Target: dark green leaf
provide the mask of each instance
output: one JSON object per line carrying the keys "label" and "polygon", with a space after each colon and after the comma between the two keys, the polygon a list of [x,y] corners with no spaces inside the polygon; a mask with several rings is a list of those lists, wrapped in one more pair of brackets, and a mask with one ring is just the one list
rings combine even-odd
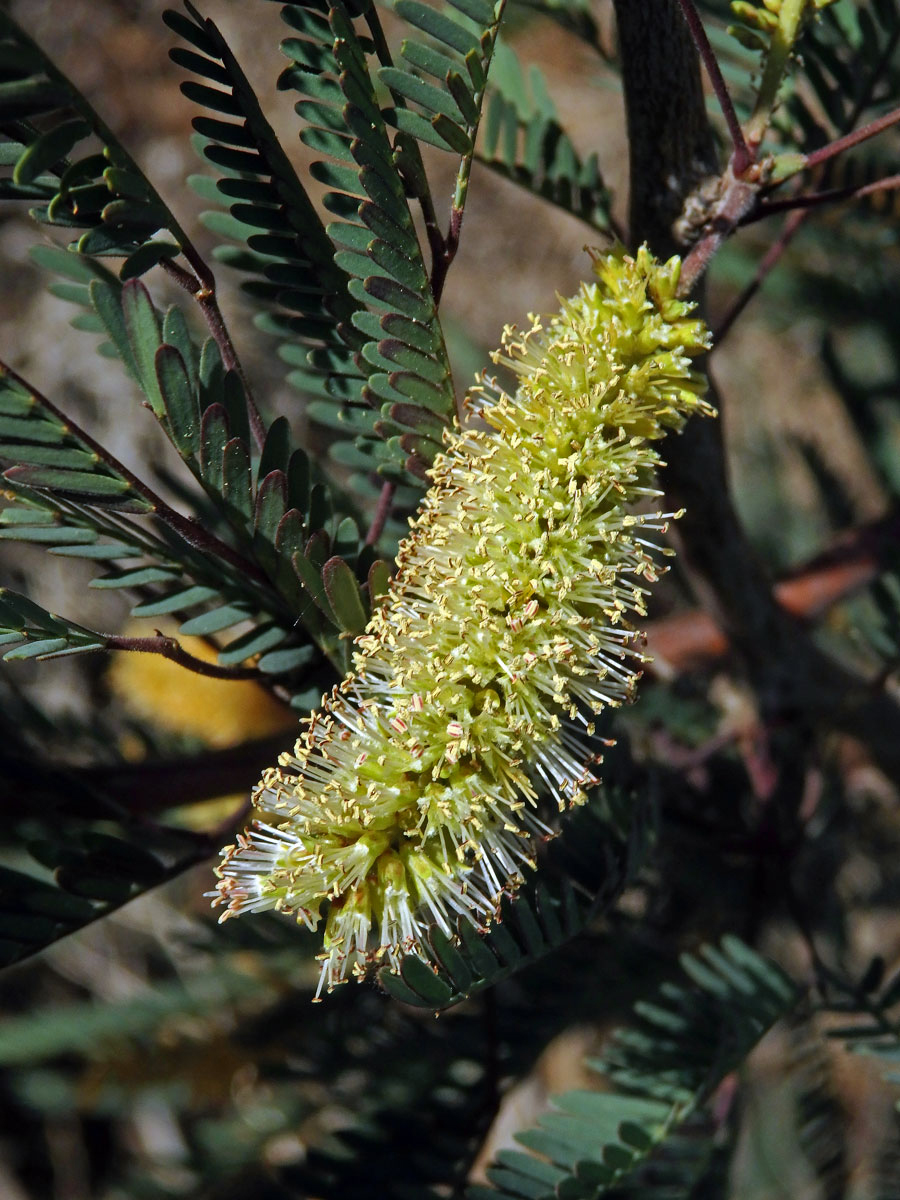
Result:
{"label": "dark green leaf", "polygon": [[415,955],[409,955],[404,958],[401,968],[401,980],[420,997],[420,1004],[423,1000],[428,1006],[439,1008],[445,1005],[452,995],[452,989],[437,975],[432,968]]}
{"label": "dark green leaf", "polygon": [[365,627],[368,617],[360,592],[359,586],[352,570],[340,556],[333,556],[322,566],[322,579],[329,604],[336,618],[339,628],[346,632],[355,634],[361,632]]}
{"label": "dark green leaf", "polygon": [[392,576],[391,569],[388,563],[380,559],[375,561],[369,569],[368,580],[369,604],[373,609],[387,596]]}
{"label": "dark green leaf", "polygon": [[338,622],[329,602],[322,578],[321,567],[315,565],[304,553],[298,552],[293,555],[292,560],[297,575],[305,591],[315,603],[322,613],[333,625],[337,626]]}
{"label": "dark green leaf", "polygon": [[232,514],[249,523],[252,516],[253,506],[251,475],[251,464],[246,442],[238,438],[231,438],[225,446],[222,461],[222,495]]}
{"label": "dark green leaf", "polygon": [[218,662],[224,666],[239,664],[254,656],[270,651],[283,642],[288,635],[286,631],[272,622],[266,622],[241,635],[226,645],[218,654]]}
{"label": "dark green leaf", "polygon": [[260,671],[267,674],[282,674],[297,670],[309,664],[315,657],[315,650],[310,646],[297,646],[271,651],[263,655],[257,664]]}
{"label": "dark green leaf", "polygon": [[173,440],[180,453],[187,458],[192,458],[198,453],[200,441],[200,411],[197,393],[180,352],[171,345],[160,345],[155,355],[155,368],[158,387]]}
{"label": "dark green leaf", "polygon": [[481,48],[478,40],[474,35],[447,16],[415,0],[396,0],[395,10],[401,18],[433,37],[437,41],[451,47],[464,56],[471,50],[479,52]]}
{"label": "dark green leaf", "polygon": [[26,149],[16,164],[13,174],[14,180],[20,184],[28,184],[66,157],[77,143],[89,135],[90,127],[82,119],[75,119],[56,125],[34,140]]}
{"label": "dark green leaf", "polygon": [[429,83],[405,71],[391,67],[384,67],[379,70],[380,79],[394,92],[401,95],[433,113],[442,113],[454,121],[463,121],[464,117],[453,97],[444,89]]}
{"label": "dark green leaf", "polygon": [[200,585],[193,586],[176,591],[156,600],[144,602],[132,608],[132,615],[138,617],[154,617],[187,610],[199,604],[213,599],[218,594],[216,589]]}
{"label": "dark green leaf", "polygon": [[205,636],[223,631],[248,619],[250,613],[246,605],[224,605],[183,622],[179,628],[179,632],[186,636],[192,635]]}
{"label": "dark green leaf", "polygon": [[24,466],[11,468],[4,473],[5,478],[20,485],[78,497],[99,505],[130,505],[132,511],[149,511],[150,505],[134,495],[129,484],[123,480],[104,475],[46,468]]}

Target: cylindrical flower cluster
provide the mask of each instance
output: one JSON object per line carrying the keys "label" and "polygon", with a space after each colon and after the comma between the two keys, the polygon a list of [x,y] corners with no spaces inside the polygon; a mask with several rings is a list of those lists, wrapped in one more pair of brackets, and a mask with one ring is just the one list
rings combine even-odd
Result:
{"label": "cylindrical flower cluster", "polygon": [[593,714],[631,699],[641,662],[631,618],[644,616],[647,586],[658,574],[654,536],[672,515],[647,509],[661,495],[654,482],[658,440],[693,411],[707,411],[703,378],[689,361],[710,345],[706,328],[676,296],[680,261],[658,264],[644,248],[632,258],[619,251],[595,259],[593,281],[543,324],[535,319],[525,335],[507,328],[496,361],[515,372],[517,387],[510,393],[486,377],[468,398],[473,421],[452,435],[432,471],[433,483],[400,553],[390,593],[357,643],[353,671],[307,721],[298,742],[258,784],[255,801],[270,816],[225,850],[217,896],[228,915],[277,907],[315,928],[326,913],[320,992],[382,960],[395,967],[404,953],[417,951],[423,931],[433,922],[449,933],[458,913],[486,924],[532,860],[533,838],[551,833],[535,809],[539,793],[550,792],[561,809],[581,801],[595,780],[590,746]]}

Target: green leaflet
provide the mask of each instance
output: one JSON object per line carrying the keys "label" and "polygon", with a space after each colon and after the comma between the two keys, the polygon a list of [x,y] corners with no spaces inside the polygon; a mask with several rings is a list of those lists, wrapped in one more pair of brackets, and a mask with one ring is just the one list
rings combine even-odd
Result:
{"label": "green leaflet", "polygon": [[[504,0],[491,5],[483,0],[466,0],[438,9],[414,0],[395,0],[394,11],[423,36],[406,37],[401,46],[402,67],[382,67],[379,72],[380,80],[389,87],[398,104],[389,119],[400,129],[419,139],[463,157],[462,173],[467,175],[485,97],[485,86],[504,9]],[[464,192],[456,199],[464,204]]]}
{"label": "green leaflet", "polygon": [[30,388],[25,381],[0,364],[0,462],[6,464],[4,478],[29,489],[78,498],[88,504],[139,513],[151,511],[152,506],[131,481],[101,458],[92,444],[84,439],[41,395]]}
{"label": "green leaflet", "polygon": [[[38,221],[84,231],[76,241],[82,254],[124,258],[123,277],[132,277],[150,268],[163,257],[179,253],[184,237],[177,222],[125,150],[70,81],[64,77],[9,15],[0,14],[0,123],[16,123],[20,149],[14,158],[11,180],[0,181],[0,199],[28,199],[35,203],[31,213]],[[101,140],[102,152],[86,151],[83,145],[92,133]],[[163,230],[171,240],[152,240]]]}
{"label": "green leaflet", "polygon": [[100,649],[106,644],[102,635],[49,613],[27,597],[7,588],[0,588],[0,646],[12,646],[1,655],[7,661],[36,657],[55,657]]}
{"label": "green leaflet", "polygon": [[[399,286],[414,299],[409,301],[418,320],[430,331],[431,375],[438,380],[439,398],[436,406],[448,420],[453,410],[452,385],[441,333],[409,208],[397,175],[385,122],[377,104],[365,53],[350,21],[340,8],[334,8],[328,17],[333,46],[310,37],[291,40],[286,48],[295,60],[303,52],[316,74],[290,67],[281,81],[316,100],[315,110],[304,104],[297,109],[317,122],[300,133],[304,141],[320,146],[322,125],[331,123],[327,113],[327,104],[342,104],[342,127],[355,136],[332,138],[327,147],[337,162],[314,164],[313,173],[334,189],[332,203],[345,194],[352,204],[345,219],[328,225],[328,235],[352,249],[338,249],[333,259],[351,278],[347,290],[361,307],[370,308],[375,294]],[[406,384],[416,403],[431,403],[426,381],[413,370],[407,373]],[[340,91],[329,99],[314,81],[330,74],[336,77]],[[361,324],[356,313],[352,323],[380,341],[377,329]],[[363,362],[370,362],[373,352],[371,342],[362,345]],[[371,403],[376,402],[369,386],[362,394]],[[363,229],[368,228],[377,236],[369,238]],[[402,462],[406,455],[398,444]]]}
{"label": "green leaflet", "polygon": [[502,41],[496,51],[485,120],[483,145],[478,158],[493,170],[537,195],[580,218],[597,230],[609,230],[609,196],[594,153],[583,160],[560,124],[538,67],[531,67],[527,81],[515,53]]}
{"label": "green leaflet", "polygon": [[[278,86],[296,89],[309,98],[296,106],[307,122],[301,131],[302,140],[337,161],[315,163],[312,173],[337,191],[325,197],[326,206],[349,203],[345,218],[325,229],[263,116],[248,84],[212,22],[188,22],[182,14],[167,14],[168,24],[203,52],[173,52],[177,62],[217,85],[213,90],[185,85],[189,96],[222,112],[226,93],[241,123],[203,117],[197,131],[215,139],[201,148],[207,159],[229,172],[217,184],[218,202],[225,196],[232,224],[214,223],[224,235],[244,243],[246,248],[226,258],[253,277],[243,285],[256,297],[292,316],[271,330],[289,335],[280,353],[296,365],[289,378],[303,391],[351,404],[381,403],[366,389],[368,343],[360,335],[355,314],[372,303],[368,295],[351,286],[350,277],[398,282],[420,298],[414,312],[429,330],[429,381],[407,367],[402,387],[389,396],[440,409],[447,421],[454,411],[452,385],[442,338],[409,208],[393,162],[393,152],[375,96],[363,46],[348,15],[338,6],[325,15],[293,4],[284,13],[302,36],[286,39],[283,49],[294,64],[283,73]],[[388,459],[400,467],[409,456],[396,439]],[[363,203],[368,212],[366,225],[358,225]],[[366,236],[365,226],[372,225],[377,238]],[[427,453],[432,457],[439,444],[439,437]],[[204,194],[217,198],[201,181]]]}
{"label": "green leaflet", "polygon": [[[234,223],[226,224],[206,218],[224,236],[244,244],[239,269],[252,276],[252,282],[272,280],[265,299],[308,320],[318,321],[329,342],[342,357],[344,373],[357,381],[357,397],[361,379],[352,359],[353,340],[348,344],[337,335],[338,322],[347,321],[355,307],[347,296],[345,282],[332,260],[333,248],[315,208],[271,129],[247,80],[214,23],[169,10],[163,17],[174,31],[202,49],[203,56],[172,50],[175,63],[216,82],[225,92],[186,81],[181,88],[194,102],[221,112],[227,97],[227,114],[241,119],[229,121],[199,117],[194,125],[203,136],[202,153],[212,163],[229,172],[210,190],[207,176],[194,181],[206,197],[221,205],[224,198]],[[310,377],[309,388],[322,391],[326,379]],[[301,339],[307,351],[318,341]],[[241,180],[231,177],[236,170],[242,172]]]}
{"label": "green leaflet", "polygon": [[486,1173],[494,1189],[477,1186],[468,1189],[469,1200],[564,1196],[580,1200],[612,1194],[632,1179],[651,1154],[710,1097],[720,1081],[739,1064],[774,1023],[794,1009],[802,994],[783,972],[733,936],[725,936],[719,946],[705,945],[696,955],[683,955],[680,962],[688,980],[664,984],[652,1001],[636,1004],[633,1025],[615,1032],[602,1059],[590,1064],[605,1073],[615,1092],[574,1091],[553,1098],[553,1108],[534,1128],[516,1134],[516,1140],[542,1157],[505,1151]]}

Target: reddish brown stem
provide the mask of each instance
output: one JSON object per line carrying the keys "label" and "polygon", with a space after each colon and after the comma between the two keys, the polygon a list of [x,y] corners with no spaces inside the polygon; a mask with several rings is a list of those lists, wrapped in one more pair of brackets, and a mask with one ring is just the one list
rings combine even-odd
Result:
{"label": "reddish brown stem", "polygon": [[383,484],[374,516],[365,539],[365,545],[372,546],[376,545],[382,534],[386,523],[389,518],[396,489],[396,483],[388,481]]}
{"label": "reddish brown stem", "polygon": [[720,200],[706,225],[705,231],[691,249],[684,261],[679,280],[679,296],[689,296],[716,253],[725,241],[753,210],[757,200],[759,185],[757,181],[738,179],[730,165],[724,173]]}
{"label": "reddish brown stem", "polygon": [[818,208],[830,203],[836,203],[851,199],[856,199],[882,191],[897,190],[900,186],[900,175],[891,175],[864,185],[830,189],[820,192],[807,193],[774,201],[760,203],[740,224],[747,225],[757,221],[783,212]]}
{"label": "reddish brown stem", "polygon": [[806,169],[814,167],[830,159],[844,151],[871,138],[886,129],[900,122],[900,107],[886,114],[805,156],[806,160]]}
{"label": "reddish brown stem", "polygon": [[[69,772],[75,779],[103,792],[127,798],[127,812],[133,815],[152,814],[185,804],[205,801],[234,793],[249,792],[262,773],[286,747],[285,732],[277,734],[220,750],[208,750],[161,761],[145,761],[133,763],[100,764],[70,768]],[[237,818],[232,814],[229,824]]]}
{"label": "reddish brown stem", "polygon": [[747,144],[725,81],[693,0],[677,0],[690,30],[692,39],[700,56],[726,122],[733,147],[732,164],[733,173],[739,177],[756,161]]}
{"label": "reddish brown stem", "polygon": [[767,277],[780,260],[789,245],[813,211],[825,203],[859,198],[880,191],[900,188],[900,175],[896,175],[856,188],[834,189],[827,192],[815,193],[761,205],[743,221],[744,225],[786,210],[791,214],[781,233],[760,262],[753,279],[743,290],[723,317],[713,334],[713,350],[717,349],[737,319],[759,290]]}
{"label": "reddish brown stem", "polygon": [[[892,513],[886,517],[856,529],[795,573],[775,584],[774,593],[780,606],[793,616],[808,622],[817,619],[830,607],[871,583],[883,568],[885,558],[895,545],[900,532],[900,515]],[[697,610],[678,614],[651,623],[646,631],[649,651],[654,660],[649,672],[669,677],[709,665],[725,655],[730,648],[728,638],[709,613]]]}
{"label": "reddish brown stem", "polygon": [[445,239],[439,235],[439,244],[432,244],[432,265],[431,290],[435,306],[439,306],[448,272],[458,250],[463,213],[462,208],[451,208],[448,233]]}
{"label": "reddish brown stem", "polygon": [[105,639],[105,649],[122,651],[157,654],[195,673],[212,678],[237,681],[241,680],[258,679],[259,675],[255,668],[226,667],[197,658],[186,651],[175,638],[169,637],[157,632],[155,636],[135,637],[112,635]]}

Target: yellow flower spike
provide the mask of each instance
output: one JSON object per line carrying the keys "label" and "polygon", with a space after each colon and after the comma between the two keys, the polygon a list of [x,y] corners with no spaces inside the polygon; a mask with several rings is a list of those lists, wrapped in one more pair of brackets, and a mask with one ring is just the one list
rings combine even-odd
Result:
{"label": "yellow flower spike", "polygon": [[552,833],[535,810],[538,792],[550,791],[562,809],[582,801],[596,779],[588,746],[593,714],[630,700],[641,668],[630,617],[644,615],[647,584],[659,575],[654,537],[674,514],[645,511],[661,494],[653,479],[660,460],[654,444],[693,412],[709,412],[703,377],[691,369],[691,359],[710,346],[705,326],[676,294],[681,261],[658,264],[644,247],[632,258],[617,250],[594,260],[595,277],[545,323],[534,319],[526,335],[507,328],[497,360],[515,372],[518,387],[511,395],[485,376],[467,399],[477,423],[449,435],[418,517],[401,546],[390,594],[355,644],[354,669],[307,722],[295,748],[265,775],[254,796],[267,813],[284,813],[274,825],[259,824],[224,854],[217,897],[228,915],[279,907],[315,929],[322,906],[328,906],[320,992],[382,960],[396,968],[403,954],[419,950],[423,932],[432,922],[450,934],[458,914],[486,924],[532,862],[533,838]]}

